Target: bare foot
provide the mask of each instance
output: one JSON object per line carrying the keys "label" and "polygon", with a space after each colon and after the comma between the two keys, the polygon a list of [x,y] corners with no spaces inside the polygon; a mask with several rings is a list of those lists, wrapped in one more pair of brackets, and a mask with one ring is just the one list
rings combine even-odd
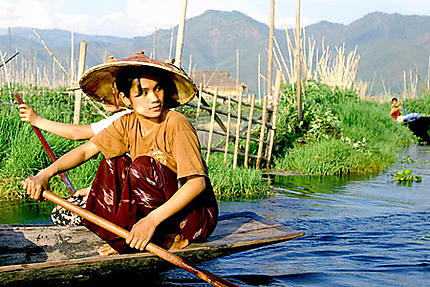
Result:
{"label": "bare foot", "polygon": [[162,247],[170,251],[173,250],[180,249],[184,248],[189,245],[189,241],[181,234],[168,234],[166,240],[163,242]]}
{"label": "bare foot", "polygon": [[100,256],[107,256],[115,254],[117,254],[119,253],[108,244],[104,244],[98,248],[98,252]]}

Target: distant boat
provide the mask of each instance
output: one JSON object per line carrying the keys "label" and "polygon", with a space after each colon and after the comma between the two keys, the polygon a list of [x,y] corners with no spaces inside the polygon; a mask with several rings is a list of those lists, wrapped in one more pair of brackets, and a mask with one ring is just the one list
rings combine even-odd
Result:
{"label": "distant boat", "polygon": [[[175,266],[148,252],[142,252],[102,257],[98,255],[97,248],[105,242],[83,226],[73,227],[62,227],[50,225],[0,225],[0,286],[65,286],[86,284],[93,282],[109,282],[134,278],[138,275],[175,268]],[[268,220],[251,212],[223,214],[215,231],[205,243],[194,243],[183,249],[171,252],[193,263],[207,260],[263,246],[277,243],[303,236],[303,232],[296,231],[282,224]],[[142,286],[149,286],[143,282]]]}

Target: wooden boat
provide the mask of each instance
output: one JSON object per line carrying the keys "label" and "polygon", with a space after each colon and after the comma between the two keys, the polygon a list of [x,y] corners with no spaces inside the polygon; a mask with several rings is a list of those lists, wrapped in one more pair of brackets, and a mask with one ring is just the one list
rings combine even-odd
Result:
{"label": "wooden boat", "polygon": [[[111,278],[130,278],[139,274],[166,270],[175,266],[147,252],[99,257],[96,249],[105,242],[84,227],[60,227],[48,225],[0,225],[0,286],[19,286],[39,284],[48,285],[71,285],[92,282],[110,282]],[[177,255],[193,263],[209,260],[234,253],[285,241],[302,236],[303,232],[296,231],[286,226],[266,219],[250,212],[226,214],[221,216],[217,227],[213,235],[204,243],[192,244],[184,249],[172,251]]]}
{"label": "wooden boat", "polygon": [[430,117],[426,116],[422,116],[418,118],[417,119],[405,122],[405,123],[414,134],[416,136],[425,144],[430,144],[430,137],[428,133],[428,132],[430,128]]}

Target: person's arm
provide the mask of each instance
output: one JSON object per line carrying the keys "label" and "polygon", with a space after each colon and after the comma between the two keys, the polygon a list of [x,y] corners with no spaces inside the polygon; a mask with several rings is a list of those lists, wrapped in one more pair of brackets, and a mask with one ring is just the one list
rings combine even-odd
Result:
{"label": "person's arm", "polygon": [[204,176],[192,176],[187,178],[186,182],[170,199],[147,215],[147,216],[138,221],[133,227],[126,240],[126,243],[130,245],[130,247],[138,249],[143,251],[153,235],[157,226],[162,222],[184,208],[187,205],[203,191],[206,187]]}
{"label": "person's arm", "polygon": [[42,170],[35,176],[25,179],[22,183],[24,190],[29,194],[31,198],[35,199],[39,199],[42,192],[48,188],[49,184],[49,179],[53,176],[57,174],[73,168],[81,164],[89,159],[98,153],[99,151],[98,147],[90,141],[85,143],[65,154],[52,164],[46,168]]}
{"label": "person's arm", "polygon": [[22,121],[27,122],[34,126],[46,131],[50,132],[61,137],[72,140],[83,140],[92,138],[95,135],[90,125],[80,125],[63,123],[59,122],[55,122],[44,118],[37,114],[35,110],[26,104],[22,104],[17,107],[19,107],[19,114]]}

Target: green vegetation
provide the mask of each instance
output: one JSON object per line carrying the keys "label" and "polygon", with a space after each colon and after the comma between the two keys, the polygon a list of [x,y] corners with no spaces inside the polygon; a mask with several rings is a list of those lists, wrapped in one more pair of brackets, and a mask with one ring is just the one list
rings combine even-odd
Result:
{"label": "green vegetation", "polygon": [[[280,101],[278,129],[275,141],[276,152],[275,169],[288,170],[307,174],[330,175],[363,174],[376,173],[385,169],[396,160],[396,154],[400,148],[413,143],[416,139],[408,128],[397,123],[390,118],[387,106],[372,102],[361,101],[352,90],[333,89],[327,86],[310,81],[304,87],[303,121],[297,121],[297,104],[294,96],[284,97]],[[287,95],[293,95],[292,86],[284,87],[283,93]]]}
{"label": "green vegetation", "polygon": [[393,180],[398,183],[401,184],[409,185],[414,182],[420,182],[422,181],[422,177],[420,176],[414,176],[412,173],[414,172],[410,169],[406,169],[402,170],[399,170],[397,171],[395,176],[393,176]]}
{"label": "green vegetation", "polygon": [[[27,177],[34,175],[41,169],[50,164],[50,160],[39,140],[29,124],[20,121],[17,106],[0,105],[0,199],[22,198],[26,195],[21,188],[20,182]],[[25,92],[20,94],[24,101],[31,106],[42,116],[55,121],[73,122],[73,107],[74,97],[63,90],[42,89],[17,86],[16,90]],[[90,185],[97,169],[99,160],[95,158],[67,173],[76,190]],[[49,133],[43,133],[46,139],[57,158],[81,143],[64,139]],[[82,111],[81,124],[87,124],[103,118],[97,114],[92,106],[88,104],[83,104]],[[56,176],[50,182],[52,191],[62,195],[69,194],[62,181],[60,177]],[[1,102],[9,102],[8,90],[2,90]]]}

